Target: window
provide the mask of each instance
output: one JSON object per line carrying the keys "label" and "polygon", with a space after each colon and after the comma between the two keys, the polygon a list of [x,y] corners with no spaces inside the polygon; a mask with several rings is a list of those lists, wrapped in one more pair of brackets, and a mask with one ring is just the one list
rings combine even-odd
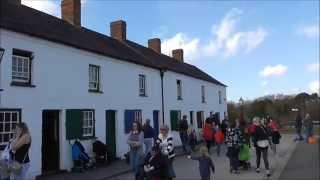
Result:
{"label": "window", "polygon": [[175,110],[171,110],[170,113],[170,120],[171,130],[176,131],[180,130],[179,129],[179,125],[178,124],[181,118],[181,111]]}
{"label": "window", "polygon": [[1,110],[0,108],[0,150],[4,148],[7,144],[12,137],[13,139],[13,132],[17,123],[20,121],[20,111],[18,110],[7,110],[5,109]]}
{"label": "window", "polygon": [[205,103],[206,102],[205,97],[205,86],[201,86],[201,95],[202,103]]}
{"label": "window", "polygon": [[190,124],[193,125],[193,111],[190,111]]}
{"label": "window", "polygon": [[33,53],[31,52],[17,49],[13,49],[12,54],[12,80],[11,85],[20,86],[29,86],[34,87],[31,85],[32,69],[32,65]]}
{"label": "window", "polygon": [[67,110],[66,111],[66,136],[67,140],[78,139],[82,139],[91,138],[95,136],[95,115],[94,110],[90,109],[85,110],[79,109],[69,109]]}
{"label": "window", "polygon": [[181,80],[177,80],[177,98],[178,100],[182,100],[182,84]]}
{"label": "window", "polygon": [[100,67],[95,65],[89,65],[89,90],[92,91],[100,91],[100,85],[101,87],[100,80]]}
{"label": "window", "polygon": [[222,98],[221,91],[218,92],[219,100],[219,104],[222,104]]}
{"label": "window", "polygon": [[146,76],[141,74],[139,76],[139,95],[142,96],[147,96],[146,91]]}
{"label": "window", "polygon": [[204,112],[202,111],[198,111],[197,114],[197,124],[198,128],[202,128],[204,121]]}
{"label": "window", "polygon": [[124,119],[125,123],[124,121],[125,127],[125,132],[126,134],[130,133],[130,132],[132,128],[132,123],[136,121],[142,123],[142,115],[141,117],[142,111],[140,110],[125,110]]}
{"label": "window", "polygon": [[83,120],[82,125],[83,125],[82,127],[83,131],[82,135],[85,137],[90,137],[94,135],[93,133],[94,131],[94,115],[93,111],[84,111],[82,112],[83,114]]}

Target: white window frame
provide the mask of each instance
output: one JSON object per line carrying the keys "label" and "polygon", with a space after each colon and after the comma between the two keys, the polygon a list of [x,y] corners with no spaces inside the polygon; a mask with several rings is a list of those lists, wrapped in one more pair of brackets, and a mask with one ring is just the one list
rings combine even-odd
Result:
{"label": "white window frame", "polygon": [[139,74],[139,96],[147,96],[147,92],[146,94],[147,89],[146,80],[146,76],[143,74]]}
{"label": "white window frame", "polygon": [[100,69],[101,69],[100,66],[95,65],[91,65],[90,63],[89,68],[89,90],[98,91],[99,91],[101,86],[100,79],[100,72],[101,74]]}
{"label": "white window frame", "polygon": [[[20,112],[15,110],[6,110],[4,111],[0,111],[0,116],[3,116],[3,120],[4,121],[0,122],[0,126],[2,126],[3,130],[4,131],[0,131],[0,146],[4,146],[7,145],[8,141],[4,141],[4,135],[9,134],[9,138],[8,140],[12,139],[13,137],[15,126],[12,124],[16,123],[15,124],[19,123],[20,119]],[[10,128],[9,131],[6,131],[5,128],[5,124],[10,124]],[[8,121],[6,121],[6,114],[10,114],[10,120]],[[13,114],[16,114],[16,118],[17,117],[15,121],[13,121]]]}
{"label": "white window frame", "polygon": [[142,123],[142,118],[141,111],[140,110],[136,110],[135,112],[134,119],[135,117],[134,121],[136,121]]}
{"label": "white window frame", "polygon": [[82,111],[83,115],[82,127],[83,133],[82,132],[83,137],[90,137],[94,136],[94,111],[90,110],[85,110],[87,111]]}
{"label": "white window frame", "polygon": [[218,96],[219,104],[222,104],[222,92],[220,91],[218,91]]}
{"label": "white window frame", "polygon": [[205,94],[206,96],[205,91],[205,87],[203,84],[201,87],[201,95],[202,103],[206,103],[206,99]]}
{"label": "white window frame", "polygon": [[[31,72],[31,68],[30,64],[31,62],[30,57],[28,57],[16,55],[13,54],[12,57],[12,81],[15,82],[29,83],[30,82]],[[21,66],[19,66],[19,63],[21,63]],[[15,62],[17,63],[14,63]]]}
{"label": "white window frame", "polygon": [[178,100],[182,100],[182,81],[181,80],[177,80],[176,82],[177,86],[177,98]]}

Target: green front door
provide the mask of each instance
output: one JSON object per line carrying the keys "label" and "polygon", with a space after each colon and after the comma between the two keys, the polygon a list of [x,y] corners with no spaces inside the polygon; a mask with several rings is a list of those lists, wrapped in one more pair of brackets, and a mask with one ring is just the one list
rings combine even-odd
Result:
{"label": "green front door", "polygon": [[114,110],[107,110],[106,113],[106,135],[107,153],[107,157],[108,161],[112,161],[115,160],[116,156],[116,119],[116,111]]}

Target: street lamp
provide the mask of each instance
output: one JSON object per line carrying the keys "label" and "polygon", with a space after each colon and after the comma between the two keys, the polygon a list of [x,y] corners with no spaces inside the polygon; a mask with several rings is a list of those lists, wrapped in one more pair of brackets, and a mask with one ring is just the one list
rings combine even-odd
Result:
{"label": "street lamp", "polygon": [[2,58],[4,54],[5,48],[4,50],[1,46],[0,48],[0,64],[2,59]]}
{"label": "street lamp", "polygon": [[241,110],[241,116],[240,114],[241,118],[241,121],[245,120],[244,119],[244,114],[243,109],[244,101],[242,97],[240,97],[239,102]]}

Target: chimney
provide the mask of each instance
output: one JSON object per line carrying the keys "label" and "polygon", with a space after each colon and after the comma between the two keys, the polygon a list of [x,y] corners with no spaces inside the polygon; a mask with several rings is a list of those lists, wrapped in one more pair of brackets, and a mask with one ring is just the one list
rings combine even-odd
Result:
{"label": "chimney", "polygon": [[111,22],[110,25],[110,31],[111,37],[122,41],[126,40],[126,22],[122,20],[118,20],[118,21]]}
{"label": "chimney", "polygon": [[21,5],[21,0],[4,0],[12,4],[17,5]]}
{"label": "chimney", "polygon": [[61,11],[62,19],[73,25],[77,26],[81,26],[81,0],[62,0],[61,5]]}
{"label": "chimney", "polygon": [[148,48],[149,48],[160,54],[161,54],[161,40],[158,38],[152,38],[154,39],[149,39],[148,42]]}
{"label": "chimney", "polygon": [[183,49],[176,49],[172,51],[172,57],[177,60],[183,62],[184,62],[183,55]]}

